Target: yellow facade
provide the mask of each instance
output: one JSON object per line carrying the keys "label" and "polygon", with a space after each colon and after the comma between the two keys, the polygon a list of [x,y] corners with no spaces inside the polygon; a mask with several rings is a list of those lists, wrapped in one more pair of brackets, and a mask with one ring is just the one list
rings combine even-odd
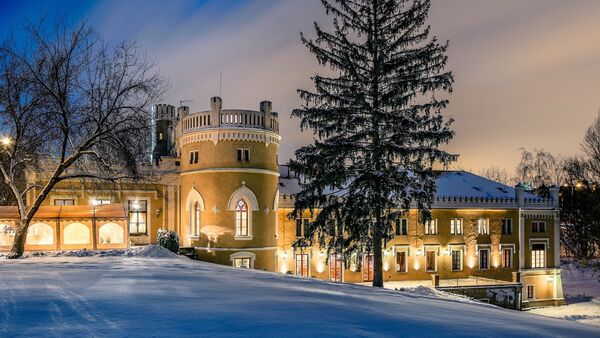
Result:
{"label": "yellow facade", "polygon": [[[67,202],[77,205],[88,205],[100,203],[122,204],[127,211],[127,245],[155,244],[158,228],[177,231],[181,246],[195,251],[199,259],[216,263],[353,283],[370,281],[370,257],[351,257],[347,260],[337,259],[335,254],[328,257],[325,249],[316,247],[294,250],[292,245],[302,234],[302,221],[288,217],[293,208],[293,190],[298,188],[297,182],[291,175],[281,172],[278,162],[279,149],[278,114],[271,111],[271,102],[261,102],[259,111],[241,110],[222,110],[221,98],[211,98],[211,111],[189,114],[187,107],[179,107],[178,116],[173,116],[174,107],[161,105],[160,110],[172,113],[163,116],[162,130],[174,129],[174,153],[155,159],[161,180],[154,183],[112,186],[59,185],[43,204],[49,206]],[[510,282],[517,276],[523,287],[523,306],[559,304],[563,301],[558,252],[558,206],[553,199],[537,199],[526,194],[522,188],[499,187],[508,197],[469,195],[462,192],[436,197],[432,212],[435,229],[419,223],[415,209],[406,216],[405,226],[383,251],[384,281],[430,281],[433,275],[445,280],[477,277]],[[73,245],[64,242],[65,224],[54,221],[47,221],[55,237],[52,245],[29,246],[27,250],[74,249],[89,247],[79,244]],[[119,247],[113,244],[99,242],[100,232],[89,220],[79,220],[77,228],[90,237],[91,249],[105,249]],[[310,215],[307,211],[302,217],[310,222]],[[162,144],[161,149],[169,149],[168,145]]]}

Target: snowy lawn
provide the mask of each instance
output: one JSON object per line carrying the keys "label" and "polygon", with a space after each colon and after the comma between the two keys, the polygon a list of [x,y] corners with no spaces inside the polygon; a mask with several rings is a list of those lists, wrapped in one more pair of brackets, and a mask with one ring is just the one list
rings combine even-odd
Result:
{"label": "snowy lawn", "polygon": [[600,272],[594,270],[590,268],[577,269],[574,264],[570,264],[562,266],[562,273],[563,289],[567,305],[558,307],[533,309],[530,312],[546,316],[570,320],[592,325],[600,326]]}
{"label": "snowy lawn", "polygon": [[526,313],[507,310],[484,304],[470,303],[425,294],[378,289],[357,285],[330,283],[265,272],[241,270],[177,257],[152,249],[141,255],[162,257],[139,257],[135,255],[94,257],[33,257],[12,261],[0,258],[0,336],[123,336],[299,336],[545,336],[600,337],[600,328]]}

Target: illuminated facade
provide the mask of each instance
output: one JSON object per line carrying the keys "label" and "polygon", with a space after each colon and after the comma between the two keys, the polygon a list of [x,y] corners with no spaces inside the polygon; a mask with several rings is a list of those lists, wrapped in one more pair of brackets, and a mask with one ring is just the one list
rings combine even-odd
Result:
{"label": "illuminated facade", "polygon": [[[251,268],[343,282],[368,282],[373,278],[372,257],[366,256],[343,260],[316,247],[294,250],[291,243],[303,235],[303,229],[310,220],[308,212],[297,220],[287,217],[293,208],[293,195],[299,191],[298,181],[286,166],[278,166],[280,136],[278,114],[272,111],[271,102],[262,101],[258,111],[222,109],[222,99],[215,97],[210,100],[211,110],[190,114],[189,108],[159,104],[152,108],[157,119],[153,149],[153,166],[161,175],[161,182],[154,184],[122,184],[109,187],[61,183],[44,203],[29,232],[26,250],[103,249],[155,243],[158,228],[165,228],[179,233],[182,247],[195,251],[198,259],[243,268]],[[389,281],[431,280],[433,275],[443,279],[457,279],[475,276],[509,282],[522,282],[523,306],[560,304],[564,301],[560,276],[558,190],[551,190],[552,198],[544,199],[525,192],[523,187],[509,187],[460,170],[440,173],[432,221],[425,224],[418,223],[416,211],[412,211],[395,225],[396,238],[389,243],[384,253],[384,280]],[[14,209],[0,210],[0,250],[9,250],[14,234]],[[29,179],[44,181],[34,175]]]}

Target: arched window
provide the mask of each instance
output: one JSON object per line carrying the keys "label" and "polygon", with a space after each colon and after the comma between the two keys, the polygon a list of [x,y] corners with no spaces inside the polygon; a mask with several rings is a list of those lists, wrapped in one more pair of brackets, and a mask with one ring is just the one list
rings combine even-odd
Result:
{"label": "arched window", "polygon": [[9,246],[13,244],[15,235],[15,230],[10,225],[6,224],[0,224],[0,246]]}
{"label": "arched window", "polygon": [[104,245],[113,244],[123,244],[124,240],[124,232],[123,228],[119,225],[115,223],[108,223],[101,226],[99,231],[100,239],[100,244],[106,244]]}
{"label": "arched window", "polygon": [[199,202],[195,202],[195,203],[192,210],[191,209],[190,222],[190,235],[193,236],[199,236],[200,232],[200,210],[201,210]]}
{"label": "arched window", "polygon": [[250,236],[249,229],[249,222],[248,205],[244,199],[240,199],[236,205],[235,212],[235,216],[236,236]]}
{"label": "arched window", "polygon": [[90,233],[89,229],[86,225],[79,223],[71,223],[64,228],[63,235],[63,240],[64,244],[68,245],[72,245],[89,244],[90,242]]}
{"label": "arched window", "polygon": [[42,223],[36,223],[29,227],[26,242],[26,244],[33,245],[50,245],[54,244],[54,232],[53,228],[46,224]]}

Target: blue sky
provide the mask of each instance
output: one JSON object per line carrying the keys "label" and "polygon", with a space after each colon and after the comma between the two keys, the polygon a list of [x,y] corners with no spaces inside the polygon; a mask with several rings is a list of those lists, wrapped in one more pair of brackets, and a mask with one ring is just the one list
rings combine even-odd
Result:
{"label": "blue sky", "polygon": [[[449,67],[455,74],[456,82],[447,114],[455,119],[456,137],[448,149],[461,155],[457,167],[476,170],[494,165],[513,169],[519,156],[518,147],[541,148],[566,155],[577,154],[584,131],[596,116],[600,103],[600,45],[597,35],[600,30],[600,1],[590,0],[488,0],[433,0],[429,23],[440,40],[450,40]],[[110,42],[135,41],[157,62],[160,72],[167,76],[172,86],[163,101],[176,105],[181,100],[195,100],[189,104],[194,112],[209,108],[209,97],[219,94],[219,72],[223,73],[223,99],[225,108],[257,109],[260,100],[271,99],[275,110],[280,112],[283,139],[280,155],[281,160],[289,158],[297,147],[309,141],[311,136],[300,134],[298,121],[289,119],[291,111],[300,104],[296,92],[296,88],[311,88],[310,76],[323,71],[299,41],[300,30],[312,36],[312,21],[327,22],[319,0],[247,0],[165,1],[151,0],[59,1],[0,1],[0,20],[3,36],[12,28],[17,30],[26,19],[34,20],[44,13],[50,22],[56,18],[66,18],[70,23],[85,19]]]}

